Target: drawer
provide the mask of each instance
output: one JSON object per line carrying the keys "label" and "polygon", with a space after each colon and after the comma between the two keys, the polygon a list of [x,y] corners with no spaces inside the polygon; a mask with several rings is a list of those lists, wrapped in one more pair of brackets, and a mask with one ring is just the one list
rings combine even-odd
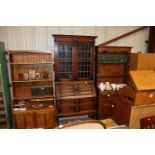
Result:
{"label": "drawer", "polygon": [[82,98],[84,99],[79,99],[78,103],[79,101],[79,104],[84,103],[91,103],[95,102],[95,98]]}
{"label": "drawer", "polygon": [[72,105],[76,104],[76,100],[62,100],[58,101],[59,106],[61,106]]}
{"label": "drawer", "polygon": [[95,103],[90,103],[92,102],[88,103],[90,102],[86,103],[80,103],[79,106],[79,111],[84,111],[95,110]]}
{"label": "drawer", "polygon": [[99,97],[104,98],[108,98],[114,97],[118,96],[114,93],[101,93],[100,92]]}
{"label": "drawer", "polygon": [[58,106],[58,113],[69,113],[76,112],[76,106],[74,105],[65,105],[63,106]]}

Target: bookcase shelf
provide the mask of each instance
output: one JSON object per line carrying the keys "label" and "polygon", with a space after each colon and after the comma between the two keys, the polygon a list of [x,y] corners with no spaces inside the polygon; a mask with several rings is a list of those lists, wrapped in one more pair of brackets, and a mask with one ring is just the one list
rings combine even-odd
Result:
{"label": "bookcase shelf", "polygon": [[52,83],[53,79],[47,79],[45,80],[27,80],[23,81],[25,80],[21,81],[17,80],[19,81],[12,81],[12,83],[26,83],[39,82],[44,82],[51,81]]}

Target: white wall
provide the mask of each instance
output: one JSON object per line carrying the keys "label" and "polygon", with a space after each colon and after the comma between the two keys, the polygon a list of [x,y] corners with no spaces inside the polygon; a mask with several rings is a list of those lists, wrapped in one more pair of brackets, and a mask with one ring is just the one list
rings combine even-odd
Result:
{"label": "white wall", "polygon": [[[40,26],[39,27],[35,26],[18,26],[14,27],[10,26],[8,27],[4,26],[3,28],[1,25],[0,30],[0,41],[6,42],[5,43],[6,49],[17,50],[22,50],[20,49],[27,50],[52,50],[53,44],[52,34],[59,34],[80,35],[93,35],[98,37],[96,40],[96,45],[100,44],[108,40],[135,29],[139,27],[135,26],[113,26],[109,27],[103,26],[42,26],[44,27]],[[142,51],[145,52],[147,49],[147,45],[144,41],[148,40],[148,35],[149,31],[147,27],[146,29],[145,29],[125,38],[122,39],[108,45],[119,46],[132,46],[132,52],[138,52]]]}

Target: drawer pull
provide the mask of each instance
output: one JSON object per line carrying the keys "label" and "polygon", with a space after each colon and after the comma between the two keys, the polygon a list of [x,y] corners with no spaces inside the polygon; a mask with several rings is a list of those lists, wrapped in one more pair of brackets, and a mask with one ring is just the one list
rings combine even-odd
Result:
{"label": "drawer pull", "polygon": [[110,94],[106,95],[109,97],[110,97]]}
{"label": "drawer pull", "polygon": [[113,105],[110,107],[114,108],[116,106]]}

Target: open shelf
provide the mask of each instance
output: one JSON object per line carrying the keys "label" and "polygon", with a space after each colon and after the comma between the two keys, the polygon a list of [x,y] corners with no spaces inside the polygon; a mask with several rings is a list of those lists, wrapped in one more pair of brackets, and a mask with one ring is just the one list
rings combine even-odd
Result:
{"label": "open shelf", "polygon": [[39,80],[26,80],[18,81],[20,80],[12,81],[14,83],[24,83],[27,82],[25,83],[29,82],[27,83],[36,82],[44,82],[51,81],[52,83],[53,79],[43,79]]}
{"label": "open shelf", "polygon": [[37,63],[9,63],[12,65],[36,65],[49,64],[54,64],[51,62],[39,62]]}
{"label": "open shelf", "polygon": [[14,100],[26,100],[32,99],[36,99],[40,100],[38,99],[50,98],[54,98],[54,96],[50,95],[52,96],[48,95],[50,96],[35,96],[34,98],[34,96],[20,97],[14,97],[13,101]]}

